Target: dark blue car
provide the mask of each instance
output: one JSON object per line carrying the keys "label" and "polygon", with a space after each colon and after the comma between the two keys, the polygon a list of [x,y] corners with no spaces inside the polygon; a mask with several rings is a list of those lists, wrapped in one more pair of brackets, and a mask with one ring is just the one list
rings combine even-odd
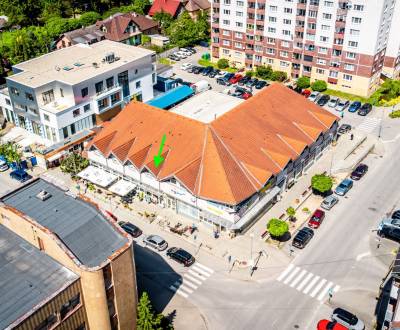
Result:
{"label": "dark blue car", "polygon": [[361,102],[357,101],[353,102],[350,106],[348,110],[350,112],[357,112],[358,110],[361,106]]}
{"label": "dark blue car", "polygon": [[22,169],[18,169],[16,170],[15,170],[10,173],[10,177],[16,180],[21,182],[21,183],[29,180],[33,177],[27,173],[23,170]]}

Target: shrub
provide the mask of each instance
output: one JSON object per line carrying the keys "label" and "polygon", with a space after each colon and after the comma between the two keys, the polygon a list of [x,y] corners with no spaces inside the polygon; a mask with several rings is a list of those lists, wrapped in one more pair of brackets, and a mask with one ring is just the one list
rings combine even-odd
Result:
{"label": "shrub", "polygon": [[254,74],[254,72],[252,71],[246,71],[245,76],[248,77],[252,77]]}
{"label": "shrub", "polygon": [[282,71],[274,71],[271,76],[271,80],[276,81],[282,82],[286,80],[287,78],[287,73]]}
{"label": "shrub", "polygon": [[223,59],[219,59],[217,63],[217,67],[220,69],[225,69],[229,67],[229,61],[227,59],[221,58]]}
{"label": "shrub", "polygon": [[327,83],[325,81],[319,80],[315,80],[311,85],[312,90],[314,91],[321,92],[326,90],[327,88]]}
{"label": "shrub", "polygon": [[331,177],[324,174],[317,174],[313,176],[311,180],[311,184],[313,191],[319,193],[324,194],[330,191],[331,191],[333,185],[333,181]]}
{"label": "shrub", "polygon": [[391,113],[389,115],[390,118],[400,118],[400,110],[395,110],[397,111],[394,111]]}
{"label": "shrub", "polygon": [[298,78],[296,84],[299,89],[305,89],[309,87],[310,87],[310,78],[305,76]]}
{"label": "shrub", "polygon": [[271,236],[276,237],[281,237],[286,234],[289,230],[289,228],[288,223],[282,220],[275,218],[271,218],[273,219],[270,219],[267,225],[267,229],[271,235]]}
{"label": "shrub", "polygon": [[262,79],[266,80],[270,80],[272,75],[273,71],[271,67],[272,66],[257,66],[256,71],[256,76]]}
{"label": "shrub", "polygon": [[66,158],[61,162],[61,164],[60,169],[61,167],[62,172],[67,173],[71,173],[69,174],[75,175],[80,172],[88,166],[89,166],[89,161],[78,154],[72,153]]}

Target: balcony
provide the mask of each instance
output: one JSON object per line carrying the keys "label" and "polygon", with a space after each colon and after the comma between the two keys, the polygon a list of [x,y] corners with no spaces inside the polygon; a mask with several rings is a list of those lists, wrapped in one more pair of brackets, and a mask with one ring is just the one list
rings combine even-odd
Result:
{"label": "balcony", "polygon": [[122,87],[116,84],[96,93],[94,97],[95,100],[101,99],[118,91],[122,91]]}

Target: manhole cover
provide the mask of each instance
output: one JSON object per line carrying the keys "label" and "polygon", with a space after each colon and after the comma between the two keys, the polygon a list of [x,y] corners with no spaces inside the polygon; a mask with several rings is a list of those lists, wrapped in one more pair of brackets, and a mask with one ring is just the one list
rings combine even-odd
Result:
{"label": "manhole cover", "polygon": [[377,211],[377,209],[373,207],[369,207],[368,210],[375,212]]}

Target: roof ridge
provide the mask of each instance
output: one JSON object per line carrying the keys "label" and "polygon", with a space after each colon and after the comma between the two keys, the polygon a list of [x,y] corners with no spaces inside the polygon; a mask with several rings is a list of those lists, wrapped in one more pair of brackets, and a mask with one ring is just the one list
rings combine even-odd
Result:
{"label": "roof ridge", "polygon": [[271,156],[268,152],[267,150],[262,147],[260,148],[263,153],[269,158],[270,158],[271,161],[281,170],[283,170],[283,166],[282,168]]}
{"label": "roof ridge", "polygon": [[[306,136],[313,142],[315,140],[300,126],[303,124],[300,124],[294,121],[292,121],[293,125],[294,125]],[[292,138],[296,140],[298,139],[294,138]],[[307,126],[306,124],[305,126]]]}
{"label": "roof ridge", "polygon": [[282,134],[277,133],[276,134],[289,148],[294,152],[296,153],[294,154],[300,155],[300,153],[298,153],[285,139],[280,135]]}
{"label": "roof ridge", "polygon": [[205,152],[207,140],[207,135],[209,127],[209,125],[205,125],[205,129],[204,136],[202,153],[201,158],[201,163],[200,163],[198,175],[196,179],[195,186],[195,190],[196,188],[197,185],[197,195],[200,195],[200,189],[202,180],[203,172],[203,165]]}
{"label": "roof ridge", "polygon": [[[309,112],[317,121],[321,123],[324,127],[329,128],[329,126],[328,126],[324,123],[317,117],[316,113],[310,110],[306,111]],[[325,116],[325,114],[319,113],[321,115]]]}

